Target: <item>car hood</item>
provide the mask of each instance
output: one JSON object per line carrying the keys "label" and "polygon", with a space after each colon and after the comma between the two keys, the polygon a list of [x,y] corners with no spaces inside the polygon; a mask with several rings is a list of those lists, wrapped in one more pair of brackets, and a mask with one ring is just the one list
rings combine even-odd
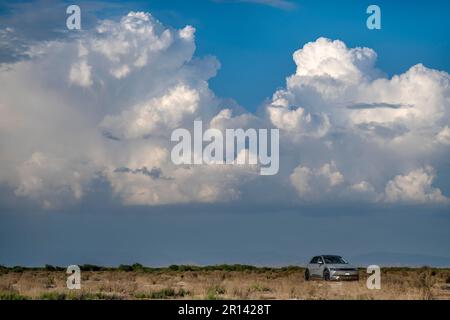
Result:
{"label": "car hood", "polygon": [[353,265],[349,264],[328,264],[326,265],[330,268],[341,269],[343,268],[348,269],[356,269],[358,268]]}

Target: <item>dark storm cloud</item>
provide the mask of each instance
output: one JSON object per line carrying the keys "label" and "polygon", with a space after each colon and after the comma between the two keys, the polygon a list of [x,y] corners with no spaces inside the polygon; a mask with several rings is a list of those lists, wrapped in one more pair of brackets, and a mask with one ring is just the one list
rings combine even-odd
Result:
{"label": "dark storm cloud", "polygon": [[117,173],[124,173],[141,174],[152,178],[153,179],[171,179],[169,178],[164,176],[162,170],[159,168],[154,167],[150,170],[149,170],[144,165],[144,167],[136,169],[131,169],[126,167],[122,167],[115,169],[116,174]]}
{"label": "dark storm cloud", "polygon": [[394,109],[409,108],[413,107],[412,105],[400,104],[380,103],[355,103],[357,104],[350,105],[346,108],[354,110],[363,109],[370,109],[385,108]]}

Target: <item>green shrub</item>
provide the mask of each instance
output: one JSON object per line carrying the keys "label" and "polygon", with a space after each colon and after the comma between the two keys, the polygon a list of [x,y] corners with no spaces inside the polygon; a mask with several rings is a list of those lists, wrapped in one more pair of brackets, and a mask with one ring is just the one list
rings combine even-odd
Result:
{"label": "green shrub", "polygon": [[3,292],[5,293],[0,293],[0,300],[27,300],[31,299],[30,297],[24,296],[14,292]]}
{"label": "green shrub", "polygon": [[46,271],[56,271],[56,268],[54,266],[47,264],[46,264],[44,268]]}
{"label": "green shrub", "polygon": [[123,297],[113,294],[108,294],[100,292],[93,292],[95,293],[87,292],[72,292],[68,294],[61,292],[48,292],[43,294],[37,299],[42,300],[121,300]]}
{"label": "green shrub", "polygon": [[104,269],[103,267],[95,265],[89,264],[84,264],[80,266],[80,269],[83,271],[100,271]]}
{"label": "green shrub", "polygon": [[113,294],[106,294],[101,292],[98,292],[94,293],[81,293],[78,297],[79,300],[121,300],[122,298],[123,297]]}
{"label": "green shrub", "polygon": [[178,297],[182,297],[189,296],[191,295],[190,291],[184,289],[180,289],[177,294]]}
{"label": "green shrub", "polygon": [[7,274],[9,271],[10,270],[6,267],[2,265],[0,265],[0,275],[5,274]]}
{"label": "green shrub", "polygon": [[189,271],[197,271],[201,270],[201,267],[190,265],[179,265],[178,267],[178,271],[184,272]]}
{"label": "green shrub", "polygon": [[64,300],[68,299],[68,297],[66,293],[62,292],[48,292],[41,294],[39,298],[37,299],[42,300]]}
{"label": "green shrub", "polygon": [[25,271],[26,269],[26,268],[19,266],[14,266],[12,269],[13,272],[16,272],[21,273]]}
{"label": "green shrub", "polygon": [[304,267],[294,266],[290,265],[292,266],[288,266],[280,268],[279,270],[283,272],[300,272],[304,271]]}
{"label": "green shrub", "polygon": [[270,292],[271,290],[272,289],[268,287],[258,283],[255,284],[250,287],[251,292],[252,291],[261,292]]}
{"label": "green shrub", "polygon": [[164,299],[177,296],[176,295],[175,290],[171,288],[167,288],[157,291],[151,293],[151,299]]}
{"label": "green shrub", "polygon": [[137,299],[149,299],[149,295],[147,293],[141,292],[137,292],[139,293],[135,293],[134,296]]}
{"label": "green shrub", "polygon": [[135,263],[131,266],[133,271],[142,271],[144,270],[144,266],[143,265],[138,263]]}
{"label": "green shrub", "polygon": [[216,300],[220,299],[219,295],[222,295],[226,293],[226,289],[220,286],[216,285],[211,287],[210,287],[207,292],[206,297],[207,300]]}
{"label": "green shrub", "polygon": [[171,265],[167,268],[169,268],[169,270],[174,271],[178,271],[179,270],[179,266],[177,265]]}
{"label": "green shrub", "polygon": [[163,299],[178,298],[187,296],[191,294],[189,291],[182,289],[175,291],[174,289],[170,288],[164,288],[164,289],[147,293],[143,292],[137,293],[135,294],[135,298],[140,299]]}
{"label": "green shrub", "polygon": [[118,269],[122,271],[128,272],[133,271],[133,267],[129,265],[121,265],[123,264],[119,265]]}

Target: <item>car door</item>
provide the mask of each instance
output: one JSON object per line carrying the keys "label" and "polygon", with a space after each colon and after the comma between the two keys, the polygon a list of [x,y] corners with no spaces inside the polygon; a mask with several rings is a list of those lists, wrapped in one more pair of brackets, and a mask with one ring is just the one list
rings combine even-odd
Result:
{"label": "car door", "polygon": [[317,264],[316,273],[315,275],[319,277],[323,277],[323,272],[325,268],[325,265],[323,257],[319,256],[321,257],[318,257]]}
{"label": "car door", "polygon": [[318,268],[318,259],[320,258],[316,256],[315,258],[314,256],[310,263],[310,275],[313,276],[317,276]]}

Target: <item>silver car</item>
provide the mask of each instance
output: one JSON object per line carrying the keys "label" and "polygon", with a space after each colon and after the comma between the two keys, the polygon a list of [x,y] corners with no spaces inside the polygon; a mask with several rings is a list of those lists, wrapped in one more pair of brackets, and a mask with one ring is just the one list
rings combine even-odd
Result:
{"label": "silver car", "polygon": [[345,259],[340,256],[334,255],[322,255],[313,257],[310,262],[306,267],[305,274],[305,280],[307,281],[311,279],[316,278],[324,279],[325,281],[334,280],[359,280],[359,274],[358,269],[354,266],[348,263]]}

